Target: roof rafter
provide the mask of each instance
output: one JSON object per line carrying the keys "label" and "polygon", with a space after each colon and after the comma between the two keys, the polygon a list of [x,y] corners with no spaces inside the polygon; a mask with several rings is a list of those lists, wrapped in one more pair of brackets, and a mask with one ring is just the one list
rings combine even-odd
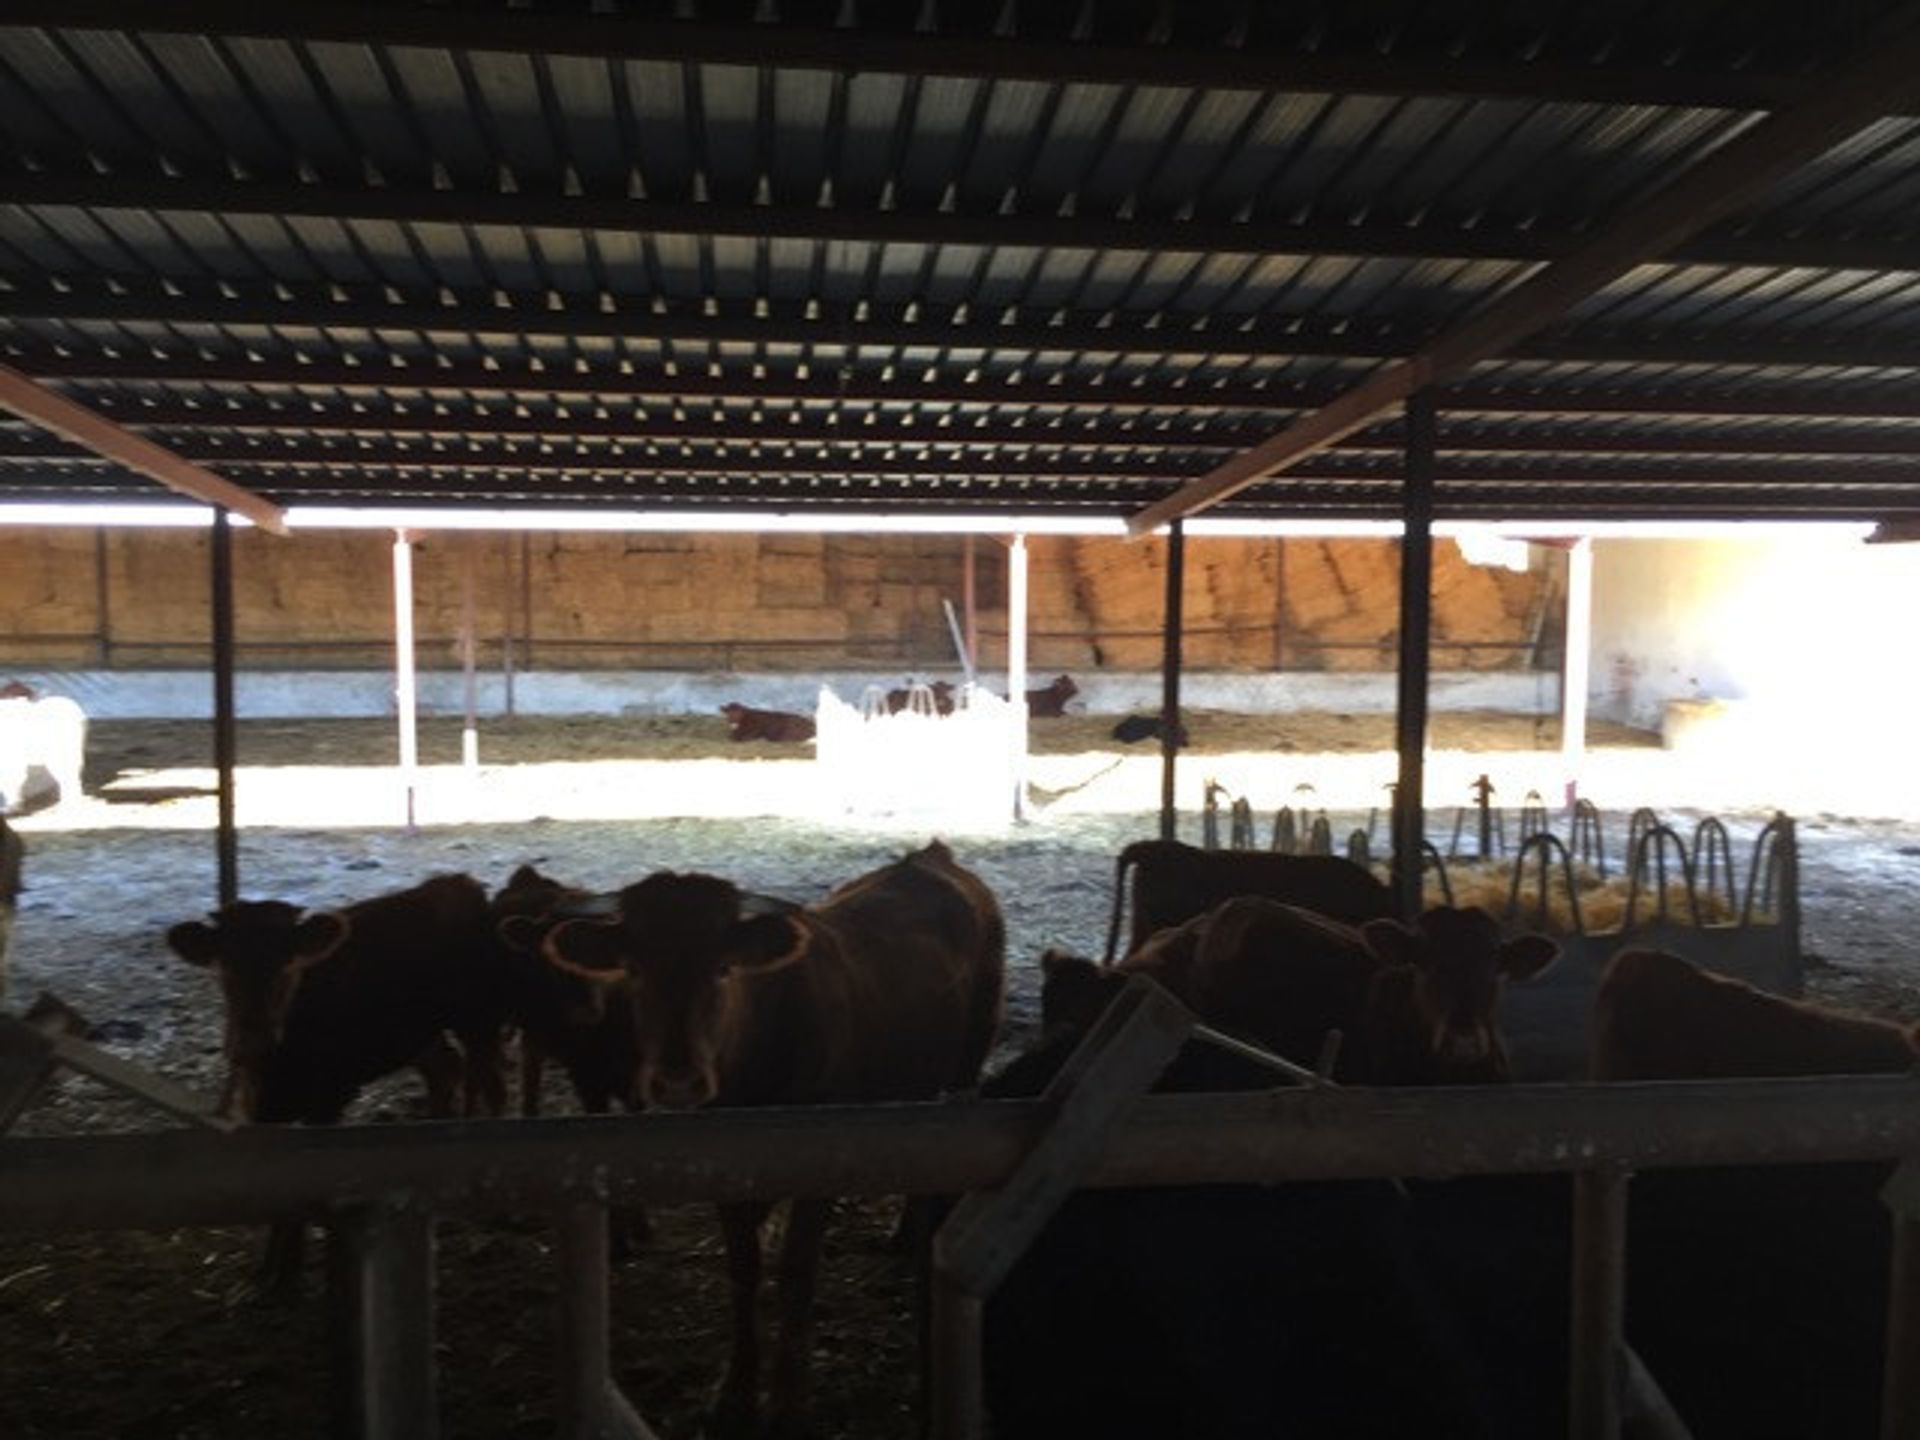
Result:
{"label": "roof rafter", "polygon": [[1372,52],[1345,55],[1231,46],[1206,47],[977,37],[953,33],[882,31],[783,24],[689,22],[499,6],[491,9],[394,3],[320,3],[314,0],[72,0],[11,0],[5,23],[64,29],[133,30],[643,60],[937,76],[1392,96],[1428,95],[1752,110],[1779,108],[1805,92],[1805,76],[1753,70],[1694,70],[1655,64],[1619,65],[1424,59]]}
{"label": "roof rafter", "polygon": [[[980,313],[980,307],[922,304],[819,305],[794,302],[671,304],[544,292],[450,293],[443,298],[321,285],[214,287],[202,283],[50,285],[38,277],[0,274],[0,317],[80,323],[213,324],[311,330],[334,328],[562,338],[638,338],[709,343],[1039,350],[1108,354],[1385,359],[1403,357],[1431,334],[1388,325],[1290,316],[1030,309]],[[1920,339],[1852,334],[1795,338],[1662,331],[1658,333],[1559,334],[1520,342],[1504,358],[1661,365],[1920,368]]]}
{"label": "roof rafter", "polygon": [[[645,372],[616,368],[367,363],[210,360],[153,356],[103,357],[34,354],[8,356],[13,364],[43,379],[76,382],[121,382],[283,387],[338,391],[447,392],[753,403],[781,401],[980,406],[1011,409],[1132,411],[1261,412],[1265,418],[1325,406],[1347,392],[1330,384],[1173,383],[1147,379],[1103,382],[889,378],[871,373],[830,371],[818,378]],[[1476,384],[1441,387],[1437,399],[1442,410],[1482,414],[1697,416],[1701,417],[1920,420],[1920,395],[1906,385],[1693,387],[1623,388]],[[103,398],[96,404],[133,419],[134,406],[108,406]]]}
{"label": "roof rafter", "polygon": [[[1373,222],[1359,224],[1103,217],[1089,214],[989,213],[781,204],[750,205],[516,191],[366,187],[113,175],[17,174],[0,175],[0,204],[27,206],[524,228],[550,228],[748,238],[1033,248],[1069,247],[1109,251],[1540,263],[1566,259],[1592,244],[1586,233]],[[1641,259],[1730,267],[1920,271],[1920,243],[1908,236],[1733,236],[1651,247]]]}
{"label": "roof rafter", "polygon": [[1872,122],[1898,99],[1911,99],[1920,84],[1920,27],[1910,19],[1905,28],[1869,49],[1865,57],[1836,73],[1806,99],[1759,122],[1700,162],[1682,171],[1598,232],[1581,250],[1540,270],[1406,359],[1388,364],[1335,400],[1130,518],[1129,529],[1137,535],[1190,514],[1286,469],[1403,403],[1414,392],[1443,384],[1532,334],[1648,257],[1662,254]]}

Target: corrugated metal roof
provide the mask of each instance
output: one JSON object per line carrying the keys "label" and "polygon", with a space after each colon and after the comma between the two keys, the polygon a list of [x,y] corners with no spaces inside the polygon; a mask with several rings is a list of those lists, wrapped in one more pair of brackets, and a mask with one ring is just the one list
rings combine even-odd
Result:
{"label": "corrugated metal roof", "polygon": [[[1129,513],[1473,312],[1778,106],[1907,6],[1836,0],[1810,28],[1799,5],[1587,4],[1545,17],[1457,0],[1388,5],[865,3],[612,7],[466,0],[375,6],[180,0],[18,0],[0,19],[0,359],[273,499],[685,505],[996,506]],[[1548,329],[1443,391],[1438,501],[1443,514],[1876,514],[1917,507],[1920,243],[1907,218],[1920,183],[1920,117],[1900,113],[1861,129],[1730,218],[1604,287]],[[1398,422],[1389,419],[1229,504],[1242,513],[1375,514],[1398,506]],[[0,427],[0,497],[145,493],[151,483],[12,423]]]}

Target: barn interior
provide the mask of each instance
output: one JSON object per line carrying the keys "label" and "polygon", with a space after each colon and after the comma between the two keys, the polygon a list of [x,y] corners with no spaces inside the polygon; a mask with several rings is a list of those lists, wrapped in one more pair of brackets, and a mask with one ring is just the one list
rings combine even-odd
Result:
{"label": "barn interior", "polygon": [[[1119,845],[1152,833],[1195,839],[1215,787],[1258,808],[1261,847],[1282,806],[1367,830],[1404,908],[1421,905],[1420,841],[1458,843],[1473,778],[1494,771],[1512,812],[1534,791],[1573,844],[1573,799],[1594,796],[1622,834],[1636,805],[1729,811],[1743,869],[1776,806],[1846,832],[1844,859],[1803,830],[1806,943],[1843,963],[1793,983],[1904,1020],[1920,1015],[1911,951],[1916,669],[1902,627],[1920,604],[1916,295],[1920,32],[1908,4],[1730,5],[1496,7],[1456,0],[1309,7],[1141,0],[716,3],[13,0],[0,15],[0,676],[82,703],[93,725],[86,793],[15,821],[29,847],[14,970],[149,1031],[122,1052],[210,1092],[220,1056],[181,1015],[217,1002],[170,973],[157,1011],[125,1009],[103,954],[153,952],[167,923],[294,873],[303,902],[340,903],[443,867],[486,872],[550,854],[598,886],[646,865],[724,868],[806,892],[848,878],[930,817],[870,827],[806,748],[726,740],[723,702],[813,714],[816,695],[978,673],[1014,696],[1065,673],[1080,690],[1064,719],[1011,720],[1020,747],[970,834],[1008,904],[1031,1027],[1039,948],[1094,945]],[[0,1304],[26,1329],[52,1305],[99,1317],[115,1284],[168,1285],[197,1262],[234,1281],[248,1238],[132,1240],[119,1185],[73,1156],[65,1130],[146,1129],[152,1118],[109,1100],[0,1138],[24,1178],[0,1203]],[[282,1348],[234,1381],[84,1396],[57,1383],[0,1385],[9,1434],[127,1433],[159,1394],[155,1434],[314,1429],[329,1381],[268,1385]],[[638,1261],[665,1320],[615,1308],[618,1382],[661,1433],[692,1433],[709,1367],[694,1317],[718,1302],[659,1256]],[[834,1329],[822,1400],[832,1434],[904,1434],[906,1344],[873,1340],[909,1303],[869,1239],[849,1260],[886,1298]],[[545,1315],[492,1379],[448,1360],[437,1405],[454,1433],[623,1421],[552,1390]],[[478,1302],[444,1300],[469,1361],[528,1248],[475,1228],[456,1243]],[[426,1433],[436,1396],[362,1375],[353,1433]],[[52,1328],[33,1363],[50,1377],[121,1355],[100,1321]],[[1575,1378],[1572,1434],[1618,1434],[1618,1396]],[[98,869],[137,822],[213,834]],[[259,1218],[184,1191],[149,1213],[206,1224]],[[1809,1126],[1897,1110],[1892,1083]],[[1126,747],[1108,733],[1122,716],[1159,719],[1161,738]],[[207,1304],[214,1337],[249,1329],[223,1290]],[[416,1118],[415,1101],[382,1094],[374,1118]],[[1873,1159],[1920,1139],[1887,1123]],[[105,1241],[40,1240],[94,1220]],[[221,1376],[218,1339],[187,1369]]]}

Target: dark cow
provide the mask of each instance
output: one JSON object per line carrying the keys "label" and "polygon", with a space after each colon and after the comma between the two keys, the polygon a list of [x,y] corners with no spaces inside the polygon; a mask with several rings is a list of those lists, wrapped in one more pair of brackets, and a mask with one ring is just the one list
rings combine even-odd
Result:
{"label": "dark cow", "polygon": [[1834,1010],[1764,992],[1735,979],[1706,972],[1678,955],[1656,950],[1628,950],[1616,955],[1606,968],[1594,1000],[1592,1078],[1604,1081],[1804,1076],[1819,1074],[1902,1073],[1920,1063],[1920,1027]]}
{"label": "dark cow", "polygon": [[447,1032],[457,1035],[465,1048],[468,1110],[504,1109],[499,1006],[486,961],[490,939],[487,892],[465,875],[442,875],[410,889],[329,911],[312,911],[281,901],[242,901],[168,930],[167,943],[183,960],[216,969],[225,1002],[225,1048],[242,1117],[259,1122],[335,1123],[368,1082],[426,1059],[436,1080]]}
{"label": "dark cow", "polygon": [[[1160,740],[1164,734],[1164,724],[1161,716],[1128,715],[1114,725],[1110,733],[1113,739],[1130,744],[1150,739]],[[1190,742],[1189,733],[1183,722],[1178,722],[1175,731],[1175,747],[1186,747]]]}
{"label": "dark cow", "polygon": [[[997,1025],[1003,983],[1005,926],[992,893],[938,842],[843,886],[805,910],[745,896],[727,880],[700,874],[657,873],[619,892],[617,915],[604,922],[569,920],[547,937],[548,958],[581,976],[628,986],[639,1045],[638,1096],[653,1105],[779,1105],[918,1100],[974,1084]],[[799,1428],[806,1408],[813,1286],[828,1202],[794,1200],[780,1263],[782,1325],[770,1392],[773,1428]],[[760,1228],[769,1206],[733,1205],[720,1209],[734,1288],[734,1341],[718,1400],[717,1425],[749,1434],[759,1413],[759,1366],[755,1306],[761,1270]]]}
{"label": "dark cow", "polygon": [[[520,1035],[520,1113],[529,1119],[541,1115],[543,1067],[549,1059],[561,1067],[582,1110],[588,1114],[607,1114],[616,1102],[627,1106],[637,1064],[632,1009],[615,996],[611,1004],[605,988],[548,964],[542,954],[545,937],[574,910],[589,903],[591,893],[543,874],[532,865],[521,865],[493,896],[490,905],[505,1015]],[[644,1241],[652,1230],[645,1208],[634,1205],[610,1215],[613,1250],[617,1257]]]}
{"label": "dark cow", "polygon": [[1079,693],[1079,688],[1069,675],[1061,674],[1044,687],[1028,689],[1026,693],[1028,713],[1031,718],[1058,718],[1064,716],[1066,703]]}
{"label": "dark cow", "polygon": [[[1892,1167],[1870,1163],[1648,1170],[1635,1176],[1629,1210],[1628,1336],[1699,1439],[1876,1436],[1881,1372],[1886,1358],[1890,1216],[1879,1195]],[[1906,1072],[1916,1063],[1914,1028],[1770,995],[1657,950],[1619,953],[1604,972],[1595,1000],[1591,1073],[1610,1081]]]}
{"label": "dark cow", "polygon": [[[184,961],[216,969],[225,1002],[225,1043],[230,1078],[221,1109],[259,1123],[335,1124],[366,1083],[410,1065],[427,1078],[432,1113],[450,1114],[463,1087],[469,1108],[504,1108],[498,997],[489,981],[487,896],[483,886],[465,875],[442,875],[400,892],[363,901],[335,911],[308,911],[283,901],[242,901],[168,930],[167,943]],[[303,1231],[298,1221],[276,1224],[261,1275],[267,1289],[286,1289],[297,1282]],[[464,1058],[446,1039],[451,1030],[465,1044]]]}
{"label": "dark cow", "polygon": [[8,825],[4,815],[0,815],[0,996],[4,995],[11,935],[22,883],[21,877],[24,859],[24,845],[20,838]]}
{"label": "dark cow", "polygon": [[[1385,1181],[1081,1191],[1070,1197],[1031,1244],[984,1307],[982,1358],[985,1399],[995,1440],[1042,1440],[1081,1435],[1111,1440],[1244,1440],[1272,1435],[1361,1440],[1398,1435],[1443,1440],[1529,1440],[1566,1431],[1556,1407],[1565,1370],[1528,1376],[1540,1348],[1564,1347],[1564,1308],[1523,1312],[1532,1344],[1480,1358],[1452,1287],[1425,1255],[1430,1243],[1410,1198]],[[1183,1048],[1155,1087],[1163,1091],[1258,1089],[1273,1085],[1273,1074],[1196,1041]],[[1060,1034],[1012,1062],[982,1087],[990,1097],[1037,1096],[1071,1050],[1075,1037]],[[1488,1290],[1490,1269],[1473,1266],[1474,1289]],[[1506,1238],[1495,1236],[1488,1257],[1503,1265]],[[1453,1252],[1446,1233],[1432,1238],[1443,1257]],[[1565,1264],[1547,1274],[1565,1291]]]}
{"label": "dark cow", "polygon": [[532,1119],[542,1112],[541,1073],[548,1059],[562,1066],[584,1111],[591,1114],[607,1113],[615,1101],[626,1102],[637,1062],[630,1006],[607,1003],[602,988],[547,963],[541,952],[547,933],[592,898],[589,892],[545,875],[531,865],[521,865],[489,902],[493,930],[498,949],[499,979],[507,1019],[519,1031],[521,1051],[521,1115]]}
{"label": "dark cow", "polygon": [[734,701],[719,708],[728,723],[730,739],[740,742],[761,740],[780,743],[801,742],[815,738],[816,726],[814,718],[791,712],[751,708]]}
{"label": "dark cow", "polygon": [[1314,1066],[1329,1030],[1344,1036],[1334,1077],[1347,1082],[1386,1085],[1501,1083],[1511,1076],[1497,1017],[1503,984],[1533,977],[1559,954],[1554,942],[1539,934],[1505,938],[1484,910],[1435,907],[1412,928],[1385,918],[1354,927],[1302,908],[1251,895],[1233,899],[1182,925],[1158,933],[1114,967],[1090,976],[1091,964],[1054,955],[1043,957],[1043,1019],[1050,1024],[1082,1022],[1102,1004],[1097,977],[1115,988],[1134,972],[1152,975],[1205,1021],[1306,1066]]}
{"label": "dark cow", "polygon": [[1352,925],[1396,914],[1391,889],[1364,868],[1341,857],[1244,851],[1208,851],[1171,840],[1148,840],[1128,844],[1117,859],[1113,906],[1105,957],[1110,964],[1116,956],[1128,875],[1132,872],[1132,919],[1128,951],[1136,949],[1158,930],[1179,925],[1238,895],[1258,895],[1303,907]]}
{"label": "dark cow", "polygon": [[[935,681],[927,688],[931,690],[935,713],[942,716],[953,713],[955,689],[949,682]],[[913,691],[911,687],[893,689],[886,692],[886,704],[888,713],[893,714],[908,709],[911,703]]]}

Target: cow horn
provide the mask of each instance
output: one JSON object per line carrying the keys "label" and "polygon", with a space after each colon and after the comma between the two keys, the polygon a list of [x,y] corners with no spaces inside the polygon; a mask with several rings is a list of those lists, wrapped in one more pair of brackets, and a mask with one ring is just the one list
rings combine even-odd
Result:
{"label": "cow horn", "polygon": [[742,918],[752,918],[760,916],[794,914],[803,908],[799,903],[786,899],[749,892],[741,895],[740,910]]}

